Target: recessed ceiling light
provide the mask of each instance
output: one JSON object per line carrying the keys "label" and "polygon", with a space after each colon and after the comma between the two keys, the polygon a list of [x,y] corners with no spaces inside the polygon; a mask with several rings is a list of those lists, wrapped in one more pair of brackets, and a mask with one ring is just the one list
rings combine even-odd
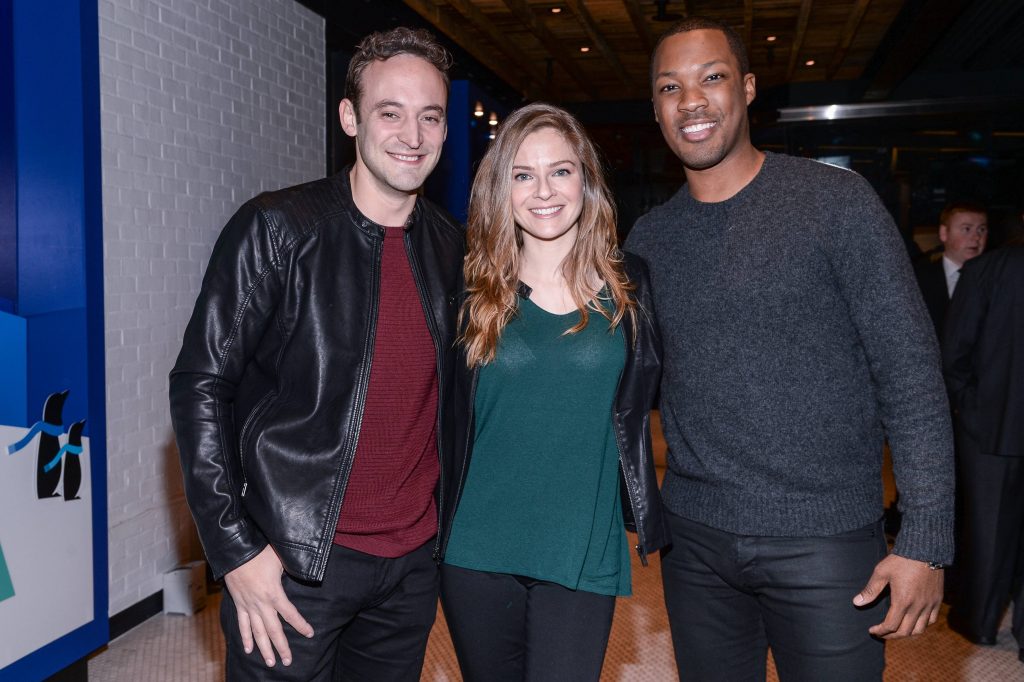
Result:
{"label": "recessed ceiling light", "polygon": [[771,35],[769,36],[767,36],[766,40],[769,42],[774,42],[777,40],[777,36]]}
{"label": "recessed ceiling light", "polygon": [[588,46],[584,46],[580,47],[580,52],[585,53],[589,52],[590,51],[590,47]]}
{"label": "recessed ceiling light", "polygon": [[807,66],[809,67],[814,65],[815,64],[815,60],[811,59],[806,61],[805,62],[805,66]]}
{"label": "recessed ceiling light", "polygon": [[558,7],[552,7],[550,11],[551,11],[552,14],[558,14],[562,12],[562,8]]}

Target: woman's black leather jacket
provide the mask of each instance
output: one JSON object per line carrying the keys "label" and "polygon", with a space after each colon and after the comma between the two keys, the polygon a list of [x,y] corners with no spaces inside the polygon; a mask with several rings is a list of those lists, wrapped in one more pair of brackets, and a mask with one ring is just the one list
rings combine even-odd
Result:
{"label": "woman's black leather jacket", "polygon": [[[638,541],[635,549],[646,566],[646,555],[668,544],[670,537],[664,518],[652,457],[650,429],[650,411],[656,399],[661,373],[662,344],[654,312],[647,266],[637,255],[624,253],[626,273],[636,288],[633,294],[637,302],[636,335],[634,343],[634,326],[628,315],[623,318],[623,334],[627,344],[625,364],[618,383],[612,415],[620,459],[620,486],[625,527],[637,533]],[[454,438],[451,451],[458,459],[451,483],[446,489],[445,507],[451,514],[457,506],[471,461],[473,438],[475,428],[473,411],[479,368],[469,368],[461,352],[455,366],[451,405],[446,416],[454,422],[450,431]],[[449,539],[450,523],[441,530],[440,553],[442,559]],[[528,297],[530,289],[521,283],[520,294]]]}
{"label": "woman's black leather jacket", "polygon": [[[373,353],[384,229],[361,214],[353,203],[347,171],[319,181],[261,195],[246,203],[227,224],[216,244],[170,382],[171,413],[184,475],[186,495],[214,575],[221,576],[252,558],[269,543],[275,548],[290,576],[313,581],[322,581],[358,440]],[[455,312],[464,250],[464,231],[446,214],[420,197],[415,206],[404,241],[437,356],[440,428],[454,359]],[[452,515],[442,502],[453,459],[441,443],[451,439],[437,429],[441,466],[439,526],[445,528]]]}

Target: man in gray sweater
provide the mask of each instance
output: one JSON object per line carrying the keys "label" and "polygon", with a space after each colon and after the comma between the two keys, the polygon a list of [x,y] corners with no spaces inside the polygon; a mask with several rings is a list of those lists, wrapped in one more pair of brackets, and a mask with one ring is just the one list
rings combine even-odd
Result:
{"label": "man in gray sweater", "polygon": [[[771,647],[781,680],[881,680],[885,640],[918,634],[936,620],[942,596],[943,570],[953,555],[953,463],[951,430],[935,338],[898,231],[870,185],[853,172],[798,158],[757,151],[750,142],[747,106],[756,94],[742,42],[731,29],[713,21],[691,17],[670,29],[656,47],[652,69],[654,111],[667,143],[684,164],[687,183],[674,197],[639,220],[625,246],[648,260],[665,348],[661,414],[670,454],[663,490],[674,541],[661,566],[677,664],[682,680],[764,680],[766,648]],[[881,528],[883,440],[890,442],[904,518],[894,550],[889,554]]]}

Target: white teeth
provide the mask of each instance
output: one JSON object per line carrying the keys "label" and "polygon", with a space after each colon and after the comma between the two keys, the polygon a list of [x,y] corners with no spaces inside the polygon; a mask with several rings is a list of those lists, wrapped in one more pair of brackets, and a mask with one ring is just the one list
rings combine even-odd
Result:
{"label": "white teeth", "polygon": [[713,121],[708,123],[704,123],[688,126],[683,127],[683,133],[693,133],[708,129],[717,125]]}
{"label": "white teeth", "polygon": [[555,213],[562,208],[559,206],[552,207],[534,209],[530,209],[532,213],[539,215],[549,215]]}
{"label": "white teeth", "polygon": [[419,156],[409,156],[397,154],[393,154],[394,157],[400,160],[405,161],[414,161],[418,160]]}

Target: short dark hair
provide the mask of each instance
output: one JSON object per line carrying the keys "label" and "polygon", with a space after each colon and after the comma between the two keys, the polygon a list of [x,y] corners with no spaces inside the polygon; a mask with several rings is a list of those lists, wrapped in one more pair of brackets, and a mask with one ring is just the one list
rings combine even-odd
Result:
{"label": "short dark hair", "polygon": [[451,87],[448,72],[452,65],[452,58],[448,52],[429,31],[422,29],[412,29],[405,27],[397,27],[387,31],[373,33],[365,37],[356,47],[355,53],[350,60],[346,80],[346,96],[352,103],[358,122],[360,102],[363,91],[361,79],[364,71],[373,61],[384,61],[398,55],[406,54],[422,58],[436,68],[443,77],[446,95]]}
{"label": "short dark hair", "polygon": [[954,214],[962,212],[977,213],[987,217],[988,212],[985,206],[978,203],[966,201],[955,201],[946,204],[940,215],[939,224],[948,226],[949,222]]}
{"label": "short dark hair", "polygon": [[654,67],[656,54],[663,42],[670,37],[678,34],[698,30],[716,30],[723,33],[733,54],[737,60],[742,76],[750,72],[750,64],[748,54],[742,39],[736,31],[727,24],[711,18],[696,16],[691,16],[675,23],[658,39],[651,56],[650,76],[652,87],[655,79]]}

